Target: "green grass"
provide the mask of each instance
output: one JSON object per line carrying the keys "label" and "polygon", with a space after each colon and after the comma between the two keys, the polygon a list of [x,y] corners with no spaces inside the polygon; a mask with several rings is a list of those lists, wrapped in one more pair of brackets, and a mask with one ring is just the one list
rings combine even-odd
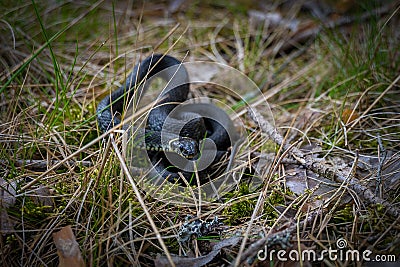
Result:
{"label": "green grass", "polygon": [[[122,168],[114,147],[107,147],[108,138],[99,138],[95,112],[99,100],[121,84],[138,59],[150,54],[158,43],[157,53],[167,52],[181,59],[189,52],[187,61],[204,60],[224,61],[250,77],[266,95],[281,87],[269,99],[277,128],[293,143],[300,139],[297,145],[318,144],[322,149],[319,156],[340,167],[339,158],[351,165],[355,154],[378,156],[379,138],[384,147],[395,153],[399,151],[400,130],[399,126],[400,108],[398,83],[387,90],[398,76],[400,67],[400,42],[394,37],[399,26],[398,11],[335,29],[326,29],[311,43],[292,51],[274,52],[288,33],[280,28],[270,28],[249,23],[247,10],[259,7],[254,3],[216,1],[205,3],[197,1],[191,6],[185,3],[176,13],[167,15],[167,3],[142,3],[47,2],[3,1],[0,5],[0,39],[1,43],[0,66],[0,159],[0,178],[17,184],[15,203],[5,209],[14,222],[15,232],[2,235],[0,239],[0,265],[54,265],[58,263],[57,251],[52,239],[52,233],[71,224],[87,265],[152,265],[157,253],[165,253],[149,219],[144,212],[148,210],[170,253],[181,254],[196,250],[197,243],[180,244],[175,237],[186,215],[200,215],[203,220],[219,216],[226,222],[220,238],[232,236],[238,232],[245,233],[261,193],[265,190],[262,207],[253,222],[250,242],[256,242],[259,232],[277,231],[305,216],[315,205],[312,187],[297,196],[286,186],[287,180],[305,170],[289,164],[276,165],[275,173],[261,175],[254,171],[257,155],[277,150],[249,119],[245,112],[240,117],[249,136],[251,147],[241,149],[237,157],[245,173],[240,184],[212,204],[203,199],[202,206],[173,205],[168,199],[158,200],[153,191],[146,192],[138,174],[133,175],[144,200],[143,206]],[[321,250],[338,236],[345,236],[356,248],[365,249],[372,245],[375,254],[398,253],[398,249],[387,247],[398,242],[398,229],[390,225],[394,222],[378,204],[365,207],[362,197],[352,194],[348,203],[343,204],[322,194],[317,197],[325,201],[322,217],[301,229],[300,239]],[[17,164],[17,160],[62,160],[69,156],[79,167],[64,165],[55,170],[34,170]],[[245,106],[242,101],[221,91],[202,88],[192,94],[203,96],[211,95],[240,113]],[[382,197],[398,206],[399,180],[391,185],[385,184]],[[235,88],[241,95],[251,96],[245,100],[254,103],[261,100],[246,88]],[[221,261],[232,261],[238,250],[238,246],[224,252]],[[352,15],[356,16],[376,7],[376,3],[369,6],[363,3]],[[355,119],[346,123],[343,114],[354,109]],[[371,175],[360,172],[356,176],[366,184]],[[37,189],[49,189],[49,195],[39,198]],[[266,116],[265,102],[255,107]],[[26,184],[35,179],[40,179],[32,187],[22,190]],[[183,194],[190,200],[194,189],[189,188]],[[51,208],[39,199],[51,200],[54,204]],[[211,238],[207,236],[197,241],[203,245]],[[164,187],[159,193],[166,198],[168,188]],[[116,146],[121,150],[123,146],[117,135]],[[252,186],[256,178],[261,178],[261,184]],[[179,28],[167,36],[179,22]],[[362,243],[372,236],[375,241]],[[288,207],[283,217],[281,211]]]}

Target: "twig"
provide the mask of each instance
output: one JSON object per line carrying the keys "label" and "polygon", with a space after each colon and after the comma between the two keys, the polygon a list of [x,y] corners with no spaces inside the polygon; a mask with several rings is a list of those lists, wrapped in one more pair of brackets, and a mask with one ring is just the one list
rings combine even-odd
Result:
{"label": "twig", "polygon": [[389,202],[375,195],[370,189],[365,186],[361,185],[360,181],[354,177],[354,175],[349,171],[336,170],[326,164],[325,161],[317,160],[309,155],[305,155],[301,150],[296,147],[292,147],[283,141],[283,138],[276,128],[271,125],[258,111],[253,109],[249,111],[250,118],[260,126],[261,130],[269,136],[276,143],[281,146],[286,150],[290,150],[290,154],[301,164],[306,168],[311,170],[316,173],[328,178],[335,180],[336,182],[343,183],[345,180],[348,184],[349,188],[353,190],[369,204],[375,205],[379,204],[385,207],[387,213],[397,219],[400,215],[400,211]]}
{"label": "twig", "polygon": [[[293,223],[287,228],[281,231],[276,232],[268,235],[253,243],[242,253],[240,258],[238,262],[241,264],[246,260],[250,258],[254,257],[254,255],[259,253],[265,246],[269,246],[273,245],[280,244],[280,241],[284,242],[289,240],[284,239],[289,239],[292,234],[296,231],[299,225],[306,225],[312,222],[316,218],[320,211],[314,211],[298,224],[297,223]],[[280,245],[285,245],[284,243]]]}

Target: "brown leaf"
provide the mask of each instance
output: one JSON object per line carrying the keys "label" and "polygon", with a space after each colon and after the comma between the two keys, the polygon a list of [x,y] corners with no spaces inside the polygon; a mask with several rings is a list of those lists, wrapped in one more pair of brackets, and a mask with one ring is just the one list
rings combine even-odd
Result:
{"label": "brown leaf", "polygon": [[[308,170],[296,165],[289,165],[285,167],[287,167],[286,186],[293,192],[298,195],[304,194],[306,191],[311,190],[312,192],[311,196],[312,196],[304,208],[310,207],[314,208],[318,207],[324,203],[334,195],[337,189],[337,184],[328,179],[316,174],[312,171]],[[341,203],[346,203],[351,199],[347,194],[341,199]]]}
{"label": "brown leaf", "polygon": [[3,234],[8,233],[14,231],[14,227],[15,223],[9,217],[6,209],[14,205],[16,200],[15,196],[16,194],[16,183],[15,181],[9,182],[1,178],[0,179],[0,232]]}
{"label": "brown leaf", "polygon": [[352,109],[344,109],[341,117],[343,122],[347,124],[352,122],[359,118],[359,116],[358,112]]}
{"label": "brown leaf", "polygon": [[59,257],[59,267],[76,267],[74,266],[84,267],[85,265],[79,247],[79,245],[72,231],[71,226],[67,226],[62,228],[59,232],[53,233],[53,240],[57,248],[57,252]]}

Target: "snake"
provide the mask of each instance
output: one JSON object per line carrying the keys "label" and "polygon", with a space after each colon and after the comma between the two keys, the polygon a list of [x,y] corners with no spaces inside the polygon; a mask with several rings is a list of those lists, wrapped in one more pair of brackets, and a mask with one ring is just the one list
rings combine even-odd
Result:
{"label": "snake", "polygon": [[[183,185],[182,176],[188,181],[193,180],[193,172],[184,171],[171,165],[165,154],[171,153],[190,160],[195,159],[201,154],[200,141],[208,137],[215,145],[217,150],[211,165],[215,165],[225,155],[235,139],[227,132],[234,128],[232,122],[227,114],[219,109],[214,112],[220,118],[205,118],[194,112],[185,110],[172,117],[171,115],[176,108],[188,99],[190,86],[188,73],[182,62],[172,56],[163,54],[153,54],[135,65],[132,71],[127,77],[124,84],[100,101],[97,107],[97,119],[99,128],[102,132],[106,132],[122,122],[117,115],[122,114],[124,108],[133,98],[143,94],[152,78],[159,77],[167,81],[167,85],[157,98],[155,105],[148,114],[146,127],[141,130],[136,130],[135,143],[137,147],[146,150],[159,175],[171,182],[178,182]],[[202,180],[214,172],[213,168],[207,168],[198,173]],[[208,106],[197,106],[204,113],[210,112]],[[128,130],[129,126],[123,124],[122,129]]]}

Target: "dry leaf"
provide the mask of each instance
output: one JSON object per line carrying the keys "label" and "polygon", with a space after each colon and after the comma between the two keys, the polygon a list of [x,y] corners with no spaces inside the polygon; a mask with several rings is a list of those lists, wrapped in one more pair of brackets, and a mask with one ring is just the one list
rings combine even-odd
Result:
{"label": "dry leaf", "polygon": [[84,267],[85,265],[79,247],[79,245],[72,231],[71,226],[67,226],[62,228],[59,232],[53,233],[53,240],[57,248],[57,252],[59,257],[59,267],[76,267],[74,266]]}
{"label": "dry leaf", "polygon": [[342,121],[347,124],[350,123],[351,123],[357,119],[358,119],[359,116],[357,111],[350,109],[344,109],[342,113]]}
{"label": "dry leaf", "polygon": [[16,200],[15,196],[16,194],[16,183],[17,182],[13,181],[11,183],[7,181],[2,178],[0,178],[0,232],[3,234],[9,233],[14,231],[14,227],[15,223],[9,217],[6,209],[14,205]]}

